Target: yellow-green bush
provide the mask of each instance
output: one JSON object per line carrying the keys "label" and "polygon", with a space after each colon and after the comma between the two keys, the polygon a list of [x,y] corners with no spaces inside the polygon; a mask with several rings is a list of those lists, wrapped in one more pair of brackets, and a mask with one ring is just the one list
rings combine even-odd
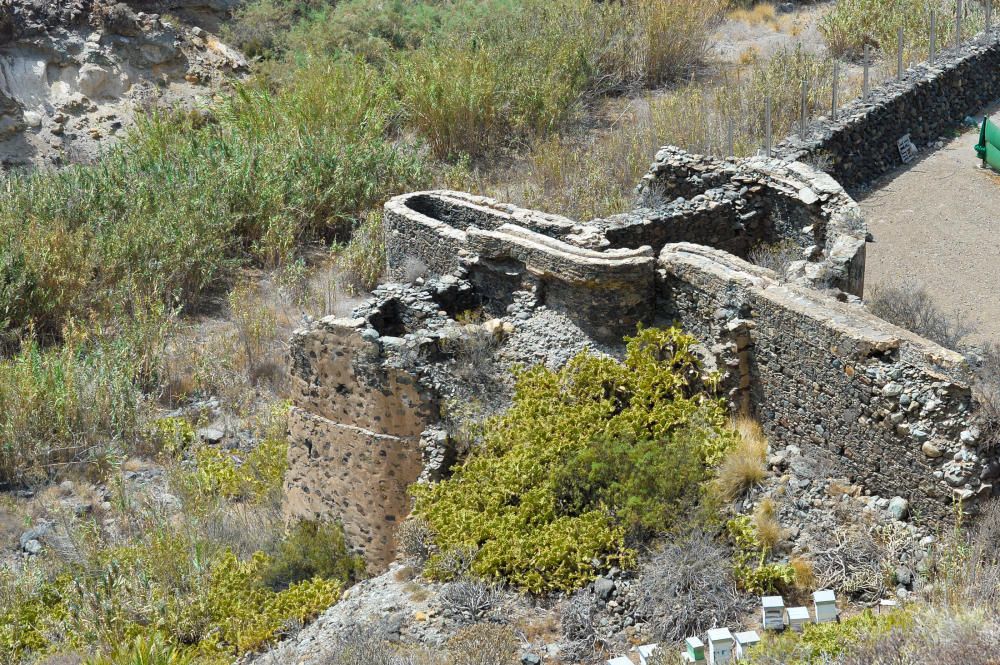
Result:
{"label": "yellow-green bush", "polygon": [[[183,657],[196,654],[200,662],[226,655],[232,656],[259,649],[279,636],[288,624],[308,621],[337,601],[343,584],[350,581],[357,560],[346,552],[341,531],[339,540],[326,538],[325,567],[276,590],[268,583],[276,563],[287,572],[287,565],[261,551],[243,560],[227,549],[218,549],[210,541],[160,527],[141,540],[123,546],[83,545],[84,560],[66,564],[58,575],[50,580],[38,575],[30,584],[22,576],[18,593],[4,593],[6,604],[0,611],[0,663],[18,663],[26,657],[58,649],[110,647],[109,658],[123,658],[163,638],[162,650]],[[116,652],[116,645],[131,645]],[[0,581],[13,586],[14,579]]]}
{"label": "yellow-green bush", "polygon": [[[677,329],[644,329],[628,341],[625,362],[584,352],[556,372],[539,366],[519,373],[512,408],[483,425],[484,442],[449,479],[438,484],[417,486],[415,513],[429,522],[441,552],[431,559],[430,568],[456,550],[468,549],[474,553],[471,570],[482,577],[503,579],[536,593],[577,588],[589,581],[606,565],[632,565],[636,553],[626,544],[627,516],[638,506],[653,506],[657,498],[606,468],[596,471],[594,488],[577,485],[574,491],[589,497],[567,509],[559,500],[561,469],[570,459],[586,460],[588,446],[597,438],[622,442],[657,442],[622,453],[631,463],[618,469],[624,474],[643,458],[661,469],[675,445],[690,453],[702,468],[715,466],[734,439],[723,405],[700,380],[700,368],[692,350],[694,340]],[[691,489],[684,483],[697,482],[701,475],[684,473],[662,488],[665,505],[673,505]],[[665,511],[656,515],[655,528],[668,528],[674,516]]]}
{"label": "yellow-green bush", "polygon": [[86,665],[192,665],[196,662],[194,654],[179,648],[165,641],[160,633],[152,633],[147,635],[139,635],[132,642],[124,644],[114,649],[110,654],[97,656],[86,661]]}
{"label": "yellow-green bush", "polygon": [[263,502],[281,491],[287,465],[288,443],[284,438],[269,437],[258,443],[241,461],[229,451],[207,446],[200,447],[194,454],[195,468],[186,479],[186,484],[204,496],[231,499],[245,499],[254,502]]}
{"label": "yellow-green bush", "polygon": [[877,615],[867,608],[862,613],[838,622],[818,624],[807,624],[803,633],[788,631],[781,633],[767,632],[762,643],[750,651],[749,664],[781,663],[791,665],[808,665],[825,663],[865,641],[873,639],[892,630],[906,627],[912,623],[913,616],[908,612],[901,610]]}
{"label": "yellow-green bush", "polygon": [[270,563],[269,556],[259,552],[249,559],[241,562],[232,552],[227,552],[214,562],[205,587],[197,591],[194,599],[186,599],[185,608],[180,609],[178,625],[198,628],[203,626],[198,647],[203,652],[223,651],[230,653],[243,653],[256,650],[274,638],[289,621],[305,622],[335,603],[340,593],[340,582],[318,578],[296,583],[276,594],[264,582],[264,575]]}
{"label": "yellow-green bush", "polygon": [[161,451],[172,457],[178,457],[193,447],[198,440],[195,428],[188,420],[180,417],[171,416],[157,419],[149,423],[147,435],[157,450]]}
{"label": "yellow-green bush", "polygon": [[[937,47],[939,51],[955,44],[956,0],[839,0],[821,20],[820,29],[832,52],[839,56],[854,59],[862,58],[865,45],[894,59],[897,50],[898,30],[903,27],[905,47],[911,50],[912,58],[918,61],[927,59],[929,53],[930,17],[932,11],[937,13]],[[964,38],[969,38],[984,26],[985,20],[980,2],[967,2],[963,26]]]}
{"label": "yellow-green bush", "polygon": [[282,590],[295,584],[315,578],[332,579],[348,584],[360,579],[366,569],[362,557],[346,554],[348,550],[342,526],[313,520],[302,520],[295,523],[272,555],[264,575],[264,584],[275,590]]}

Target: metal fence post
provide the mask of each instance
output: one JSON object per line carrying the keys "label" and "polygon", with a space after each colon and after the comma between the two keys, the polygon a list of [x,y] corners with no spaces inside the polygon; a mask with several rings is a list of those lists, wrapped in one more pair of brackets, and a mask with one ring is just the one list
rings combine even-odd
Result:
{"label": "metal fence post", "polygon": [[806,138],[808,115],[808,81],[805,79],[802,80],[801,99],[800,122],[800,127],[799,134],[801,140]]}
{"label": "metal fence post", "polygon": [[831,120],[837,120],[838,98],[839,70],[839,61],[835,60],[833,66],[832,97]]}
{"label": "metal fence post", "polygon": [[961,46],[962,42],[962,29],[963,7],[963,0],[957,0],[956,5],[956,25],[955,29],[956,43],[956,48]]}
{"label": "metal fence post", "polygon": [[734,137],[734,120],[730,115],[727,125],[727,156],[735,156]]}
{"label": "metal fence post", "polygon": [[870,45],[866,43],[864,47],[863,78],[863,100],[867,102],[870,94]]}
{"label": "metal fence post", "polygon": [[936,12],[931,11],[930,16],[930,36],[929,59],[929,63],[934,63],[936,56]]}
{"label": "metal fence post", "polygon": [[770,97],[765,98],[765,153],[767,158],[770,158],[772,153],[772,129],[771,108],[772,102]]}
{"label": "metal fence post", "polygon": [[703,123],[703,152],[706,156],[711,154],[711,147],[710,124],[708,115],[707,100],[703,95],[701,106],[701,115]]}
{"label": "metal fence post", "polygon": [[993,0],[985,0],[986,6],[985,28],[985,32],[988,33],[991,31],[992,27]]}
{"label": "metal fence post", "polygon": [[902,27],[899,27],[897,33],[897,79],[901,81],[903,76],[903,60],[904,38],[904,31]]}

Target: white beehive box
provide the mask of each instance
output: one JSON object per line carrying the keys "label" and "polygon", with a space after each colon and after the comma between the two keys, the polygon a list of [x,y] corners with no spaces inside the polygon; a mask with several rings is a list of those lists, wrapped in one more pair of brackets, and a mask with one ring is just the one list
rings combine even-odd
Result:
{"label": "white beehive box", "polygon": [[814,603],[814,610],[815,620],[816,624],[837,621],[839,613],[836,604],[836,598],[833,590],[820,590],[813,593]]}
{"label": "white beehive box", "polygon": [[765,596],[761,598],[762,604],[762,625],[765,630],[783,630],[785,626],[784,620],[785,612],[784,602],[782,596]]}
{"label": "white beehive box", "polygon": [[737,659],[741,659],[747,656],[747,651],[757,644],[762,640],[756,631],[746,631],[734,634],[735,644],[735,655]]}
{"label": "white beehive box", "polygon": [[689,637],[685,639],[685,650],[682,654],[682,660],[687,663],[698,664],[703,664],[706,662],[705,657],[705,648],[703,642],[697,637]]}
{"label": "white beehive box", "polygon": [[718,628],[707,631],[708,645],[708,660],[711,665],[724,665],[733,659],[734,647],[734,639],[732,634],[728,628]]}
{"label": "white beehive box", "polygon": [[806,624],[810,623],[810,615],[807,607],[795,607],[787,609],[788,626],[797,632],[802,632]]}
{"label": "white beehive box", "polygon": [[607,661],[607,665],[635,665],[628,657],[622,656],[618,656],[620,657],[613,658]]}
{"label": "white beehive box", "polygon": [[637,649],[640,661],[640,665],[647,665],[648,662],[654,651],[658,650],[658,644],[648,644],[644,645],[640,645]]}

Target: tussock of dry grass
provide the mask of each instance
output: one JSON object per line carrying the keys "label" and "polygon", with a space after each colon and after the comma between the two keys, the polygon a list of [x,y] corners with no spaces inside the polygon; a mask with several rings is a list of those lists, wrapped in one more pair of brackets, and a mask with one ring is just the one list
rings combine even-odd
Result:
{"label": "tussock of dry grass", "polygon": [[739,443],[727,456],[720,469],[716,483],[719,491],[726,498],[731,500],[737,498],[753,487],[761,484],[767,475],[765,464],[768,441],[759,423],[746,417],[740,417],[734,421],[734,427],[740,435]]}
{"label": "tussock of dry grass", "polygon": [[776,517],[776,506],[773,500],[769,499],[764,499],[759,505],[754,514],[753,521],[760,543],[770,550],[774,550],[779,543],[783,540],[785,534],[784,530],[780,525]]}
{"label": "tussock of dry grass", "polygon": [[801,556],[791,557],[790,562],[795,574],[795,585],[799,590],[808,591],[815,589],[816,585],[816,579],[813,566],[810,560]]}
{"label": "tussock of dry grass", "polygon": [[777,19],[777,13],[773,4],[769,3],[761,3],[749,8],[741,8],[730,12],[729,17],[731,20],[743,22],[752,25],[767,23],[774,23]]}

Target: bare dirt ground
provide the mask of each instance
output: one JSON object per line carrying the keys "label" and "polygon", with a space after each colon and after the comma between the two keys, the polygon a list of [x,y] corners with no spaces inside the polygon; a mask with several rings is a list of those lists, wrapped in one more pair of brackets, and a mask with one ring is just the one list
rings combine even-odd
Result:
{"label": "bare dirt ground", "polygon": [[[784,13],[777,9],[772,16],[761,11],[744,13],[734,12],[716,29],[712,47],[712,55],[722,62],[738,62],[749,59],[752,53],[766,60],[782,49],[802,47],[807,52],[819,54],[825,52],[826,45],[819,31],[819,21],[830,9],[834,3],[828,2],[819,2],[813,5],[796,6],[792,12]],[[764,3],[773,7],[775,3]]]}
{"label": "bare dirt ground", "polygon": [[[980,168],[973,147],[977,141],[976,130],[969,128],[910,166],[883,179],[860,202],[875,241],[867,247],[866,292],[884,283],[908,283],[925,285],[938,306],[976,326],[977,330],[967,341],[971,343],[1000,342],[1000,175]],[[992,118],[1000,121],[1000,114],[994,108]]]}

